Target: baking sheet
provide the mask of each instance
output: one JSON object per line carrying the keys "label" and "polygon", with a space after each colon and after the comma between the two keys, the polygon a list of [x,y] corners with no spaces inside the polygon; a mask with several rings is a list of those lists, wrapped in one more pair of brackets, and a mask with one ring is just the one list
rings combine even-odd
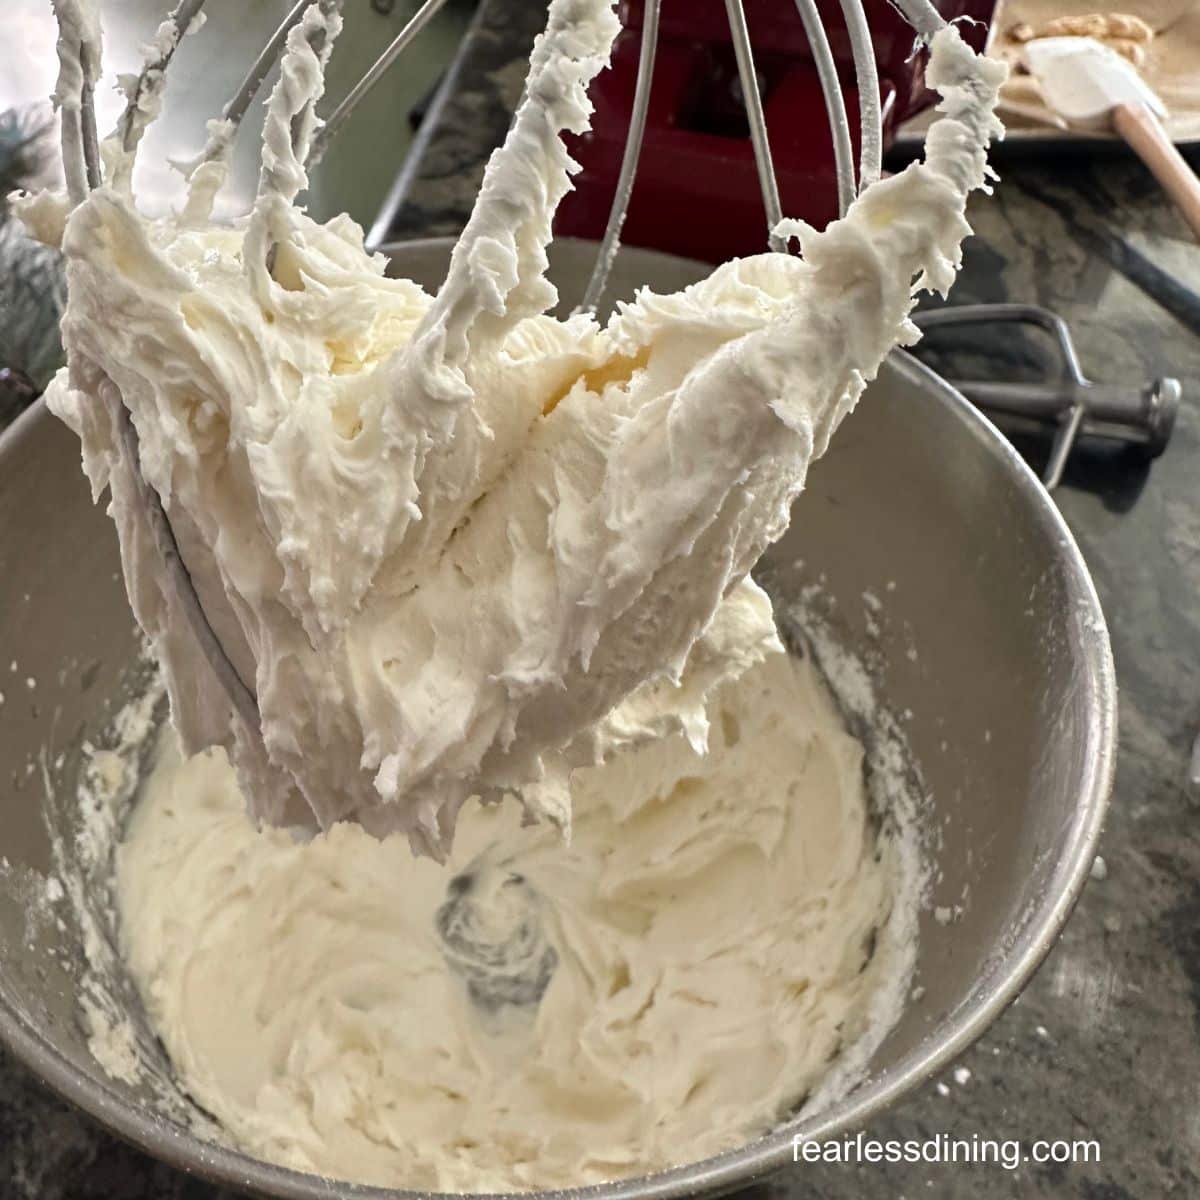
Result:
{"label": "baking sheet", "polygon": [[[1200,0],[1121,0],[1110,7],[1092,0],[998,0],[986,47],[987,53],[1015,64],[1022,44],[1011,36],[1014,29],[1025,23],[1038,32],[1053,18],[1117,14],[1140,16],[1156,34],[1146,46],[1140,72],[1166,105],[1170,113],[1164,124],[1173,140],[1180,146],[1200,149]],[[1106,147],[1123,148],[1120,139],[1109,133],[1094,133],[1055,127],[1031,76],[1014,70],[1001,97],[1020,106],[1020,114],[1006,108],[1000,115],[1006,126],[1006,145],[1025,150],[1060,150],[1068,146],[1099,150]],[[897,134],[897,144],[922,140],[934,113],[928,110],[902,125]],[[1036,118],[1044,113],[1045,124]]]}

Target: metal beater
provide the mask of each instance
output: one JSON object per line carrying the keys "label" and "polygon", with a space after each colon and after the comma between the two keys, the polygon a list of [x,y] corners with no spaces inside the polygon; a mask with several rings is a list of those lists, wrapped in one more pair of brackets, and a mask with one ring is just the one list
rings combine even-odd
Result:
{"label": "metal beater", "polygon": [[[816,0],[795,0],[811,49],[832,134],[839,209],[843,214],[856,195],[880,178],[883,145],[879,82],[869,24],[862,0],[838,0],[851,48],[858,89],[861,155],[855,164],[844,97],[829,39]],[[60,24],[60,56],[77,56],[79,67],[57,96],[62,118],[62,150],[69,197],[76,204],[104,183],[93,92],[100,76],[99,31],[84,0],[51,0]],[[137,435],[127,410],[122,406],[119,418],[124,449],[139,481],[138,493],[177,598],[215,674],[247,729],[261,735],[261,720],[254,689],[231,662],[204,611],[159,496],[140,473]],[[632,111],[611,211],[581,308],[594,312],[615,257],[634,184],[650,100],[661,0],[647,0]],[[724,0],[750,132],[765,215],[765,240],[772,251],[786,252],[786,239],[777,232],[782,210],[743,0]],[[345,97],[325,114],[301,113],[292,125],[293,147],[309,168],[318,163],[329,143],[369,91],[447,2],[427,0]],[[201,15],[205,0],[179,0],[155,38],[159,51],[128,90],[128,102],[112,136],[128,159],[121,169],[129,171],[146,123],[142,114],[147,98],[161,94],[163,78],[180,41]],[[231,142],[258,91],[281,56],[290,31],[311,7],[325,14],[341,11],[343,0],[298,0],[255,60],[240,87],[225,106],[196,167],[211,163],[228,154]],[[947,23],[928,0],[891,0],[913,29],[915,42],[926,42]],[[320,54],[328,54],[329,46],[312,46]]]}

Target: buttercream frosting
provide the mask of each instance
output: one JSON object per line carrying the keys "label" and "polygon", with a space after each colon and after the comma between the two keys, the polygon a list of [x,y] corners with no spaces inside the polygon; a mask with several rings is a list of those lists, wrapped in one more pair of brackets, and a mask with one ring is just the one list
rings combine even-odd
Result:
{"label": "buttercream frosting", "polygon": [[681,732],[621,752],[573,777],[574,835],[569,848],[549,825],[522,826],[516,805],[465,807],[447,867],[411,855],[403,838],[376,839],[346,822],[306,842],[252,826],[223,750],[182,760],[169,732],[116,856],[121,950],[184,1087],[248,1152],[304,1171],[381,1185],[448,1192],[506,1191],[583,1185],[659,1169],[727,1149],[764,1130],[820,1089],[832,1065],[878,1042],[896,1015],[911,966],[911,943],[902,934],[900,842],[878,835],[866,803],[861,745],[848,734],[811,664],[776,650],[711,694],[710,752],[698,754]]}

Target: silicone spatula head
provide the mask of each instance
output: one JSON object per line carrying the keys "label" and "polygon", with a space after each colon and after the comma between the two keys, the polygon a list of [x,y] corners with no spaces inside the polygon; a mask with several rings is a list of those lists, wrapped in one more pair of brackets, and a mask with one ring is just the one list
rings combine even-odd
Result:
{"label": "silicone spatula head", "polygon": [[1167,115],[1163,103],[1130,62],[1095,39],[1075,37],[1034,39],[1024,47],[1025,63],[1037,80],[1047,105],[1074,126],[1096,129],[1108,126],[1113,108],[1122,104],[1142,104],[1161,118]]}

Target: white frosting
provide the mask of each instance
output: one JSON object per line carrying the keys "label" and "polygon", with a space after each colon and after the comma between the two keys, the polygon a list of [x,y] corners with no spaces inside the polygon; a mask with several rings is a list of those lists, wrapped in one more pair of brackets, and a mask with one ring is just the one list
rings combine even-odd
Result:
{"label": "white frosting", "polygon": [[[463,800],[518,791],[531,813],[569,824],[568,772],[610,748],[682,724],[703,740],[703,692],[773,639],[769,608],[746,575],[765,547],[783,531],[807,470],[893,345],[917,337],[907,318],[915,285],[946,290],[958,265],[967,193],[982,185],[1001,66],[976,58],[951,27],[933,36],[927,81],[942,93],[945,114],[928,135],[928,160],[866,190],[845,218],[819,233],[791,221],[803,258],[772,254],[726,264],[676,296],[641,293],[602,328],[585,315],[560,322],[541,315],[556,299],[544,275],[553,209],[570,184],[560,131],[587,129],[586,83],[606,64],[617,25],[609,0],[555,0],[531,62],[528,89],[435,299],[384,272],[348,218],[319,225],[294,208],[335,17],[314,5],[292,34],[267,116],[261,193],[251,218],[237,230],[139,215],[121,189],[101,188],[74,210],[63,236],[70,295],[63,326],[70,364],[49,393],[52,408],[80,433],[94,490],[111,485],[130,599],[166,670],[174,719],[188,754],[216,744],[230,749],[255,816],[269,823],[359,821],[374,833],[405,830],[417,850],[444,856]],[[114,422],[123,402],[141,440],[141,471],[161,496],[210,621],[259,702],[263,742],[239,725],[178,608],[139,510]]]}
{"label": "white frosting", "polygon": [[864,795],[861,746],[847,734],[810,665],[777,651],[713,695],[711,754],[697,755],[681,733],[616,755],[605,766],[578,771],[570,789],[577,819],[570,848],[547,825],[522,827],[515,805],[464,808],[448,868],[411,856],[402,838],[379,841],[344,823],[302,845],[280,830],[255,831],[220,750],[182,762],[171,738],[149,780],[117,856],[121,948],[183,1085],[250,1153],[307,1171],[381,1185],[466,1193],[582,1185],[661,1168],[727,1149],[768,1128],[842,1063],[883,1035],[907,986],[910,948],[894,937],[898,846],[872,833]]}

